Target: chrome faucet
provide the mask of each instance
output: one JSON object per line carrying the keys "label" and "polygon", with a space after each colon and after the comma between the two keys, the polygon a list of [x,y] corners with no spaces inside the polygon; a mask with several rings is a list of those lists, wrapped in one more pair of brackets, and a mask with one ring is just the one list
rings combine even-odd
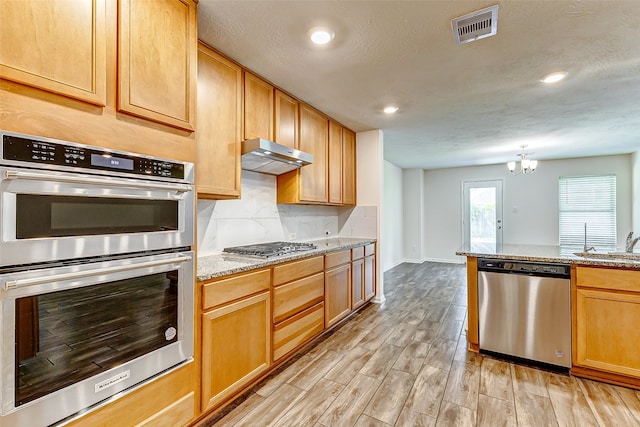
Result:
{"label": "chrome faucet", "polygon": [[633,239],[633,232],[630,232],[627,237],[626,240],[626,244],[625,251],[628,253],[633,253],[633,249],[640,239],[640,237],[635,237],[637,238]]}
{"label": "chrome faucet", "polygon": [[587,223],[585,223],[584,226],[584,243],[583,252],[586,253],[592,250],[595,251],[597,250],[593,247],[588,247],[587,244]]}

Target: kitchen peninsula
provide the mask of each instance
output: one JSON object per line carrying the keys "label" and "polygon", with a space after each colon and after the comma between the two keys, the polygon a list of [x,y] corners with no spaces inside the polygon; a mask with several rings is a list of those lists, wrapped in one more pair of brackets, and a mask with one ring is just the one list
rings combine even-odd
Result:
{"label": "kitchen peninsula", "polygon": [[640,355],[636,349],[640,338],[640,254],[605,254],[600,252],[577,255],[580,249],[555,246],[518,245],[505,244],[494,250],[489,250],[485,247],[472,247],[466,244],[455,253],[467,257],[468,313],[468,330],[467,337],[470,350],[478,352],[481,346],[479,337],[478,274],[479,259],[485,258],[519,262],[539,262],[570,265],[571,277],[571,374],[640,389]]}

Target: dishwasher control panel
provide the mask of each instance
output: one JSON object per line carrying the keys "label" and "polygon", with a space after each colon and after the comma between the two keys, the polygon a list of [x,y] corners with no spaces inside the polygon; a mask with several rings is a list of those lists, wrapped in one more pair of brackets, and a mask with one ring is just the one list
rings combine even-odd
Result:
{"label": "dishwasher control panel", "polygon": [[496,259],[480,258],[478,261],[478,271],[488,271],[499,272],[507,274],[520,274],[541,276],[562,277],[570,277],[570,265],[566,264],[546,263],[531,262],[525,261],[501,259]]}

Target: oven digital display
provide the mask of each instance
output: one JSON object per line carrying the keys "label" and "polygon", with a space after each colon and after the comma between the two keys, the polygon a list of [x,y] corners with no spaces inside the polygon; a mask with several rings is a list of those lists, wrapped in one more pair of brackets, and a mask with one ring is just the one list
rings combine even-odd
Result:
{"label": "oven digital display", "polygon": [[132,171],[134,167],[134,163],[133,160],[124,158],[110,156],[106,156],[92,153],[91,156],[91,165],[94,166],[106,167],[115,169]]}

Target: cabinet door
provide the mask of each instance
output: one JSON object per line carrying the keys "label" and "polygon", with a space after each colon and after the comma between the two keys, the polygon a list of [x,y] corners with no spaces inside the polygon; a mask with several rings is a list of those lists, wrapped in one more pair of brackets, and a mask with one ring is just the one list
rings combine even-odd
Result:
{"label": "cabinet door", "polygon": [[275,133],[274,137],[276,142],[288,147],[298,149],[298,121],[299,123],[298,101],[282,92],[276,89],[275,92]]}
{"label": "cabinet door", "polygon": [[150,1],[120,0],[118,19],[118,110],[124,112],[175,127],[192,131],[194,127],[196,88],[197,36],[196,15],[196,4],[191,0],[162,0]]}
{"label": "cabinet door", "polygon": [[577,297],[576,316],[576,344],[574,362],[578,365],[640,378],[640,354],[637,347],[640,342],[640,294],[615,292],[578,288],[576,293]]}
{"label": "cabinet door", "polygon": [[241,144],[241,95],[242,71],[240,67],[217,54],[203,45],[200,45],[198,55],[198,129],[196,133],[197,155],[195,168],[198,197],[205,198],[239,198],[241,191],[241,171],[240,166]]}
{"label": "cabinet door", "polygon": [[230,397],[269,368],[271,353],[270,292],[265,292],[210,311],[203,314],[202,337],[202,409],[213,407]]}
{"label": "cabinet door", "polygon": [[343,205],[356,206],[356,144],[355,133],[348,129],[343,128],[343,154],[342,161],[343,167],[342,171],[343,175],[342,202]]}
{"label": "cabinet door", "polygon": [[376,291],[375,286],[375,256],[367,256],[364,260],[365,263],[364,268],[364,297],[367,301],[374,296]]}
{"label": "cabinet door", "polygon": [[325,327],[327,328],[331,326],[348,315],[351,311],[351,264],[349,263],[325,272]]}
{"label": "cabinet door", "polygon": [[351,305],[352,309],[356,309],[365,303],[364,295],[364,259],[358,259],[352,262],[352,288]]}
{"label": "cabinet door", "polygon": [[300,201],[309,202],[328,203],[328,197],[327,174],[328,172],[327,151],[328,141],[328,118],[310,107],[304,105],[300,105],[300,129],[299,150],[310,153],[314,156],[314,160],[313,164],[302,167],[299,172],[300,181],[299,185],[300,197]]}
{"label": "cabinet door", "polygon": [[329,203],[334,204],[341,204],[343,197],[342,191],[343,187],[343,127],[331,120],[329,122],[328,167],[328,177]]}
{"label": "cabinet door", "polygon": [[261,138],[273,140],[274,111],[274,87],[252,74],[245,71],[244,74],[244,139]]}
{"label": "cabinet door", "polygon": [[106,63],[105,0],[79,0],[75,1],[43,0],[22,0],[18,1],[0,1],[0,14],[2,21],[0,28],[0,77],[84,101],[102,106],[106,105]]}

